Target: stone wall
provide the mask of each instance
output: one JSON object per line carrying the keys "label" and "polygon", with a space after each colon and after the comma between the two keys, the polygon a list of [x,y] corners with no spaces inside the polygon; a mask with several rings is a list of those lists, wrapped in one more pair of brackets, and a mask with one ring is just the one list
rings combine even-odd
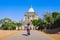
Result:
{"label": "stone wall", "polygon": [[47,33],[53,34],[58,33],[60,33],[60,28],[56,28],[58,29],[47,29],[46,32]]}

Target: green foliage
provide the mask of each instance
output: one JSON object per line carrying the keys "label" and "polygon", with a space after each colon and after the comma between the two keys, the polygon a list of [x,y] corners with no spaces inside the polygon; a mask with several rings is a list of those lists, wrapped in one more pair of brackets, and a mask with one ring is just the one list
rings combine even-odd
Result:
{"label": "green foliage", "polygon": [[52,29],[56,28],[60,28],[60,15],[57,15],[55,19],[54,23],[51,28]]}
{"label": "green foliage", "polygon": [[37,24],[38,20],[32,20],[33,25],[37,27]]}
{"label": "green foliage", "polygon": [[[53,13],[48,13],[44,15],[44,19],[39,18],[38,20],[32,20],[32,23],[35,27],[36,29],[38,27],[39,30],[48,29],[60,28],[60,12],[51,12]],[[0,20],[0,26],[2,23],[2,26],[0,28],[1,29],[9,30],[16,29],[16,25],[18,28],[23,24],[19,22],[16,22],[16,23],[12,21],[12,20],[8,18],[5,18]]]}
{"label": "green foliage", "polygon": [[36,27],[38,27],[39,31],[41,29],[49,29],[60,28],[60,12],[51,12],[53,13],[48,13],[44,15],[44,19],[41,19],[41,18],[37,20],[32,20],[32,24]]}
{"label": "green foliage", "polygon": [[18,31],[20,26],[21,28],[22,23],[18,22],[17,24],[16,22],[18,29]]}
{"label": "green foliage", "polygon": [[53,22],[54,24],[54,19],[51,14],[46,14],[45,13],[44,18],[47,22],[52,24]]}
{"label": "green foliage", "polygon": [[54,19],[54,24],[52,24],[51,29],[58,28],[60,28],[60,12],[53,12],[52,15]]}
{"label": "green foliage", "polygon": [[59,14],[60,16],[60,12],[52,12],[52,17],[53,15],[54,20],[56,20],[56,18]]}
{"label": "green foliage", "polygon": [[57,15],[56,18],[56,20],[59,20],[60,19],[60,15]]}
{"label": "green foliage", "polygon": [[32,24],[36,27],[34,28],[38,27],[38,29],[43,28],[44,22],[44,20],[39,18],[38,20],[32,20]]}
{"label": "green foliage", "polygon": [[16,23],[18,27],[22,25],[22,23],[18,22],[20,23]]}
{"label": "green foliage", "polygon": [[2,25],[2,29],[9,30],[11,30],[16,28],[16,25],[11,22],[6,22],[6,23]]}
{"label": "green foliage", "polygon": [[[46,28],[52,29],[60,27],[59,23],[60,25],[60,12],[51,12],[53,13],[48,14],[50,13],[46,14],[45,13],[45,17],[44,15],[46,21],[48,22],[48,27]],[[51,14],[52,14],[52,15],[51,16]]]}
{"label": "green foliage", "polygon": [[0,20],[0,24],[2,24],[1,29],[7,30],[11,30],[14,29],[12,30],[16,29],[16,25],[17,27],[16,23],[14,23],[11,19],[7,18],[2,19]]}
{"label": "green foliage", "polygon": [[47,22],[46,26],[47,24],[46,28],[47,26],[47,29],[51,29],[51,25],[54,23],[54,19],[51,14],[52,13],[48,14],[50,13],[46,14],[45,13],[44,18]]}
{"label": "green foliage", "polygon": [[7,18],[4,18],[0,20],[0,24],[4,24],[6,22],[11,22],[11,19]]}

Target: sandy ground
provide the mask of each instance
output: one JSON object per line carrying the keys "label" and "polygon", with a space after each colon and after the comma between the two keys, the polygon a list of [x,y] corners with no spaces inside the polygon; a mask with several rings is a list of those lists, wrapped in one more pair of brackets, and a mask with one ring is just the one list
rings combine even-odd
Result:
{"label": "sandy ground", "polygon": [[0,40],[4,40],[9,37],[16,35],[19,33],[20,33],[24,32],[21,30],[17,31],[19,30],[0,30]]}
{"label": "sandy ground", "polygon": [[[16,35],[23,32],[23,30],[18,30],[20,31],[16,30],[0,30],[0,40],[4,40],[9,37]],[[43,32],[39,31],[38,32],[44,35],[55,39],[56,40],[60,40],[60,34],[47,34]]]}
{"label": "sandy ground", "polygon": [[46,36],[53,38],[55,40],[60,40],[60,34],[48,34],[44,32],[39,31],[40,33]]}

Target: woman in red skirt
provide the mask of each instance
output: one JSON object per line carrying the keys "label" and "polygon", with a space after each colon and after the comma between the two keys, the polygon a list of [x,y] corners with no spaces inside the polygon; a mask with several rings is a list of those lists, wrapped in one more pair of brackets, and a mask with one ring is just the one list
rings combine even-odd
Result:
{"label": "woman in red skirt", "polygon": [[27,27],[27,34],[30,35],[30,24],[28,22]]}

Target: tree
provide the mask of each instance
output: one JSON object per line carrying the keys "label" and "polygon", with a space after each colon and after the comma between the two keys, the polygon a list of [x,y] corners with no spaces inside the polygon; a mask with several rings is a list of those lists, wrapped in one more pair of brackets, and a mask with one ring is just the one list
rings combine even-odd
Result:
{"label": "tree", "polygon": [[12,23],[14,22],[5,22],[7,23],[3,24],[1,28],[7,30],[12,30],[16,29],[16,25],[14,24]]}
{"label": "tree", "polygon": [[23,24],[19,22],[17,24],[16,22],[18,29],[19,31],[19,27]]}
{"label": "tree", "polygon": [[59,14],[60,16],[60,12],[52,12],[52,17],[53,15],[54,20],[56,20],[56,18]]}
{"label": "tree", "polygon": [[1,29],[7,30],[11,30],[16,29],[16,25],[12,20],[8,18],[3,18],[5,19],[1,19],[0,23],[2,24]]}
{"label": "tree", "polygon": [[51,25],[54,23],[54,19],[51,14],[47,13],[49,14],[45,14],[44,17],[44,18],[48,23],[47,29],[51,29]]}
{"label": "tree", "polygon": [[[60,12],[54,12],[50,13],[46,14],[45,13],[44,18],[48,23],[47,29],[51,29],[58,28],[60,23]],[[58,26],[58,27],[57,28],[57,26]]]}
{"label": "tree", "polygon": [[38,26],[38,30],[42,30],[43,28],[43,23],[44,23],[43,19],[39,18],[38,20],[32,20],[32,23],[35,27],[36,29]]}
{"label": "tree", "polygon": [[53,29],[56,28],[60,28],[60,15],[57,15],[55,19],[54,23],[51,28]]}
{"label": "tree", "polygon": [[11,22],[12,20],[8,18],[4,18],[0,20],[0,23],[3,24],[6,22]]}
{"label": "tree", "polygon": [[52,29],[57,28],[60,26],[60,12],[52,12],[52,15],[54,19],[54,24],[52,25]]}

